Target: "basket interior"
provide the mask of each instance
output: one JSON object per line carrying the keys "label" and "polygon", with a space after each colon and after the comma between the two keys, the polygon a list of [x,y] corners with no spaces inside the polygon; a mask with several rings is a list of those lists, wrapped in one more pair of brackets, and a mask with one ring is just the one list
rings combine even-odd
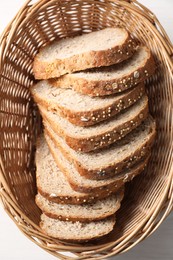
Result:
{"label": "basket interior", "polygon": [[[40,47],[44,46],[55,39],[86,33],[112,26],[121,26],[126,28],[135,37],[142,43],[148,46],[151,50],[154,56],[157,66],[157,71],[155,75],[146,82],[147,89],[149,96],[150,111],[157,123],[157,136],[150,161],[148,166],[144,173],[137,177],[127,186],[125,199],[117,217],[117,226],[108,239],[117,243],[122,240],[134,231],[138,233],[142,231],[145,223],[160,209],[165,206],[165,197],[168,191],[171,173],[172,133],[171,127],[173,123],[170,110],[173,98],[172,87],[172,79],[167,64],[165,52],[161,41],[159,41],[154,32],[148,28],[147,23],[145,19],[141,19],[127,8],[119,3],[119,1],[115,2],[101,0],[99,1],[87,1],[50,1],[46,4],[41,5],[34,9],[31,8],[30,14],[24,20],[19,23],[11,40],[8,44],[0,78],[0,95],[1,101],[0,105],[1,117],[1,157],[4,169],[4,178],[11,193],[23,213],[34,223],[38,226],[40,215],[40,211],[35,204],[34,198],[36,193],[34,156],[36,138],[41,129],[41,120],[37,108],[32,99],[30,94],[29,87],[35,83],[32,71],[32,65],[33,59]],[[109,242],[104,240],[96,243],[104,243]]]}

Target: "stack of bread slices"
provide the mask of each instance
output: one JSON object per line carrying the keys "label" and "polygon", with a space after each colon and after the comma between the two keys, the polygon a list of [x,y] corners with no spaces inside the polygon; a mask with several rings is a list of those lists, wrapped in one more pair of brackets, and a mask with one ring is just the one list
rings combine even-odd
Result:
{"label": "stack of bread slices", "polygon": [[42,213],[40,225],[43,231],[50,236],[63,240],[78,241],[86,241],[104,236],[112,231],[116,221],[115,215],[120,206],[124,193],[124,184],[143,171],[149,159],[155,134],[155,123],[148,111],[148,98],[145,91],[145,80],[154,73],[155,69],[154,61],[149,49],[144,46],[137,46],[136,42],[124,28],[107,28],[102,30],[70,38],[60,39],[41,49],[34,59],[33,69],[35,78],[41,80],[35,85],[31,87],[31,93],[38,106],[43,119],[44,133],[38,138],[36,156],[36,169],[38,193],[36,197],[36,202]]}

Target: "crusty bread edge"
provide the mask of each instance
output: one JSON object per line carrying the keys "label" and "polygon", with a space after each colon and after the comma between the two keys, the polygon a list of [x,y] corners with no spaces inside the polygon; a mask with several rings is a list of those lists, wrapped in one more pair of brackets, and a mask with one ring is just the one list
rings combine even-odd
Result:
{"label": "crusty bread edge", "polygon": [[51,218],[67,221],[73,221],[88,222],[92,221],[101,220],[115,214],[119,209],[124,196],[124,188],[122,188],[116,193],[115,197],[116,195],[117,200],[114,207],[110,213],[108,212],[104,212],[101,216],[89,217],[91,216],[86,217],[81,215],[81,216],[72,217],[68,215],[69,216],[58,215],[49,211],[44,210],[44,209],[37,198],[37,195],[35,200],[37,205],[40,208],[44,214]]}
{"label": "crusty bread edge", "polygon": [[[98,239],[101,238],[106,237],[113,229],[116,223],[116,219],[115,214],[113,215],[108,217],[104,220],[108,219],[112,219],[113,223],[114,222],[112,227],[110,231],[108,233],[101,235],[91,238],[87,237],[89,238],[83,239],[71,239],[59,238],[57,237],[55,238],[61,241],[64,241],[74,243],[85,243],[89,241],[93,241]],[[43,233],[47,235],[48,235],[44,229],[43,228],[43,223],[44,222],[40,221],[39,225],[42,230]],[[96,220],[95,222],[97,222]]]}
{"label": "crusty bread edge", "polygon": [[132,72],[120,78],[108,80],[88,80],[84,78],[75,76],[75,74],[67,74],[63,76],[58,78],[52,79],[49,81],[51,85],[58,87],[67,88],[71,87],[72,88],[76,91],[83,94],[93,96],[102,96],[109,95],[122,92],[132,87],[145,80],[154,74],[155,70],[155,62],[153,57],[149,51],[148,52],[148,57],[144,64],[137,70],[133,70]]}
{"label": "crusty bread edge", "polygon": [[120,46],[116,46],[106,50],[94,51],[90,51],[90,52],[73,55],[72,57],[61,59],[57,59],[51,62],[41,61],[40,57],[42,49],[40,51],[35,57],[33,64],[33,72],[36,79],[48,79],[58,77],[67,73],[71,73],[77,71],[85,70],[85,69],[103,66],[108,66],[122,61],[127,59],[132,56],[135,51],[137,46],[134,40],[130,36],[128,32],[126,38]]}
{"label": "crusty bread edge", "polygon": [[[117,176],[117,178],[115,181],[108,183],[110,184],[101,185],[96,187],[86,186],[82,185],[80,186],[75,182],[68,169],[64,166],[62,162],[57,155],[53,148],[52,148],[50,143],[46,136],[45,137],[46,139],[51,153],[60,170],[61,170],[66,177],[72,189],[78,192],[93,193],[97,194],[101,191],[105,191],[107,194],[107,196],[113,193],[118,191],[124,184],[130,180],[135,176],[141,172],[145,167],[147,162],[148,162],[148,157],[143,161],[141,163],[141,161],[131,169],[131,171],[128,175],[128,177],[125,172],[121,177]],[[148,151],[146,156],[148,155],[149,157],[150,152]]]}
{"label": "crusty bread edge", "polygon": [[65,139],[66,143],[73,149],[77,151],[88,152],[92,151],[108,146],[118,140],[119,140],[129,133],[134,129],[140,125],[147,117],[148,113],[148,102],[139,112],[139,114],[134,116],[136,117],[130,118],[124,123],[118,126],[113,127],[111,131],[109,130],[103,133],[99,134],[91,135],[90,137],[86,138],[78,137],[80,138],[71,135],[67,135],[65,131],[61,126],[61,125],[56,123],[49,117],[46,114],[43,110],[41,106],[39,106],[39,109],[41,114],[43,118],[43,125],[46,121],[45,125],[50,124],[55,133],[56,133]]}
{"label": "crusty bread edge", "polygon": [[55,145],[60,150],[64,157],[72,163],[81,176],[83,176],[88,179],[96,179],[96,180],[109,178],[119,173],[123,170],[134,165],[134,164],[147,154],[149,149],[150,149],[154,141],[155,135],[156,134],[155,123],[153,123],[153,128],[149,134],[145,144],[143,145],[138,149],[131,155],[126,157],[127,158],[123,161],[124,162],[120,161],[108,166],[104,169],[100,169],[99,167],[94,169],[88,169],[78,161],[77,161],[75,157],[71,155],[68,151],[64,149],[52,133],[45,127],[45,138],[47,134],[48,135]]}
{"label": "crusty bread edge", "polygon": [[57,103],[51,102],[49,100],[40,98],[40,97],[33,89],[33,87],[30,88],[33,97],[36,103],[37,103],[43,106],[48,110],[53,111],[57,113],[61,116],[66,118],[68,120],[73,124],[80,126],[90,126],[106,120],[109,119],[117,114],[121,111],[131,106],[132,105],[144,95],[145,95],[145,88],[144,83],[140,83],[137,86],[129,90],[128,90],[123,99],[119,99],[115,101],[110,105],[104,107],[104,110],[103,108],[99,108],[94,110],[86,111],[73,111],[64,107],[59,106]]}

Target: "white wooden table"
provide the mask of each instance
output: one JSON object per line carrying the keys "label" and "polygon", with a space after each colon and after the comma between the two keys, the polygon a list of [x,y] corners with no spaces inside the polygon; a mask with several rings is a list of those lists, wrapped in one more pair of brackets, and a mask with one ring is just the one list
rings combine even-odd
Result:
{"label": "white wooden table", "polygon": [[[0,260],[29,260],[34,259],[45,260],[51,260],[56,259],[37,246],[25,237],[18,229],[12,221],[6,214],[0,204]],[[154,234],[143,242],[138,245],[129,252],[124,254],[117,257],[113,257],[112,259],[123,260],[167,260],[173,260],[173,214],[171,214]],[[173,0],[159,0],[155,1],[147,0],[140,0],[143,4],[150,8],[157,16],[167,32],[173,43]],[[24,3],[24,0],[6,0],[4,1],[0,0],[0,34],[4,28],[7,24],[13,17],[18,10],[20,6]]]}

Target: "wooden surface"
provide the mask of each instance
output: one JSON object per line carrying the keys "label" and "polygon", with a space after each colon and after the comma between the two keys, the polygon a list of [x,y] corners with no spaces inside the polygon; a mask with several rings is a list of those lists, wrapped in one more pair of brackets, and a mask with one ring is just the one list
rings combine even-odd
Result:
{"label": "wooden surface", "polygon": [[[11,220],[6,214],[0,205],[0,259],[5,260],[28,260],[32,259],[47,260],[56,259],[45,252],[26,238],[17,228]],[[112,259],[123,260],[136,260],[134,259],[143,260],[172,260],[173,258],[173,214],[168,217],[168,218],[153,235],[137,246],[129,252]],[[159,0],[155,1],[147,0],[141,0],[141,2],[152,10],[158,17],[160,21],[165,28],[172,41],[173,41],[173,17],[172,13],[173,5],[173,0]],[[0,33],[18,10],[19,8],[24,2],[23,0],[7,0],[5,1],[1,1],[1,5],[0,14],[1,18],[0,25]]]}

